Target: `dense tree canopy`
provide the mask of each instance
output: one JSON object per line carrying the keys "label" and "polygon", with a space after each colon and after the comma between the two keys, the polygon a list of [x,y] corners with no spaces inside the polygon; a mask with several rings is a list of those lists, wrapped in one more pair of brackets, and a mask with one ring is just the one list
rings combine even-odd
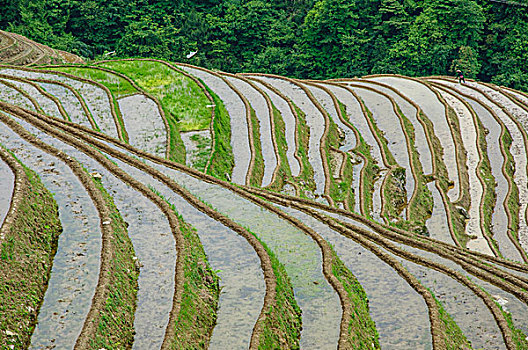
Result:
{"label": "dense tree canopy", "polygon": [[[468,76],[528,90],[528,0],[517,0],[509,4],[479,0],[281,0],[275,1],[255,0],[27,0],[0,0],[0,25],[4,29],[20,33],[38,41],[91,58],[101,57],[105,52],[116,51],[117,56],[157,57],[231,71],[259,71],[308,78],[328,78],[380,73],[399,73],[409,75],[452,74],[457,67],[463,69]],[[189,60],[184,57],[191,51],[199,52]]]}

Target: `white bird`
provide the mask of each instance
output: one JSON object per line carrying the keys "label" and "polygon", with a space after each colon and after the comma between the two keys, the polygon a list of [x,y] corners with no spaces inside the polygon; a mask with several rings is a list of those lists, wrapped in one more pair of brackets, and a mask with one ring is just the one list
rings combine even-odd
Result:
{"label": "white bird", "polygon": [[193,57],[197,52],[198,51],[191,51],[190,53],[186,55],[187,60],[188,59]]}

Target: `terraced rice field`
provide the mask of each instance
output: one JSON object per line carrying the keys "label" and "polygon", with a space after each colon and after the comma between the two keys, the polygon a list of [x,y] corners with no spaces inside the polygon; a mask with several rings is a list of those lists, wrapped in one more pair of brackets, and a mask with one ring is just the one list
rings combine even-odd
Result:
{"label": "terraced rice field", "polygon": [[198,349],[528,349],[528,179],[528,94],[474,81],[461,85],[446,77],[412,78],[390,75],[324,81],[300,80],[265,74],[231,74],[178,63],[131,59],[70,65],[41,60],[34,67],[0,66],[0,343],[2,349]]}

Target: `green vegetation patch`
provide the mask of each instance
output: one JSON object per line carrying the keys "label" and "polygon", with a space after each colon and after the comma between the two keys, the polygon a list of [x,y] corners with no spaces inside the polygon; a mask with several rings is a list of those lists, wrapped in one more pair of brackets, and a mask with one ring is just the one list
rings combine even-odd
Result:
{"label": "green vegetation patch", "polygon": [[46,291],[59,238],[62,228],[59,218],[58,207],[51,193],[43,186],[38,175],[24,166],[28,181],[28,186],[18,209],[18,214],[11,228],[7,233],[0,247],[0,348],[7,349],[13,344],[15,349],[27,348],[37,320],[38,311],[42,303]]}
{"label": "green vegetation patch", "polygon": [[346,348],[355,349],[380,349],[379,338],[375,323],[370,316],[368,298],[366,292],[353,274],[343,263],[332,248],[332,272],[342,284],[346,291],[352,307],[351,318],[348,327],[348,336],[346,339]]}
{"label": "green vegetation patch", "polygon": [[284,267],[272,251],[255,234],[251,232],[261,243],[270,257],[273,271],[276,278],[276,298],[274,304],[266,312],[266,317],[261,325],[262,333],[260,334],[258,348],[263,350],[272,349],[300,349],[299,342],[302,326],[301,310],[296,302],[291,281]]}
{"label": "green vegetation patch", "polygon": [[97,350],[103,348],[110,350],[127,348],[131,347],[134,337],[134,316],[136,308],[139,269],[134,260],[135,252],[127,231],[127,225],[121,216],[112,198],[106,191],[98,179],[94,181],[102,195],[110,212],[112,235],[111,245],[113,249],[110,270],[109,268],[110,280],[108,287],[108,294],[103,308],[99,314],[95,338],[90,343],[91,348]]}
{"label": "green vegetation patch", "polygon": [[[308,159],[308,155],[310,131],[306,121],[305,113],[295,105],[294,106],[297,115],[296,126],[298,146],[297,153],[301,161],[302,171],[295,179],[301,189],[311,192],[315,191],[316,187],[314,180],[314,171]],[[304,198],[308,198],[303,190],[301,190],[300,197]]]}
{"label": "green vegetation patch", "polygon": [[216,322],[219,294],[220,294],[219,278],[210,266],[202,245],[194,227],[185,222],[181,216],[178,216],[179,222],[179,227],[184,237],[183,250],[180,254],[183,254],[184,264],[185,278],[183,287],[184,289],[179,312],[174,326],[175,332],[175,336],[170,345],[170,349],[206,349],[214,326]]}
{"label": "green vegetation patch", "polygon": [[213,122],[214,138],[214,148],[207,173],[222,180],[229,181],[234,165],[234,157],[231,144],[231,130],[230,117],[221,99],[207,87],[206,87],[213,98],[215,106],[215,117]]}
{"label": "green vegetation patch", "polygon": [[204,130],[208,129],[211,121],[211,111],[209,106],[210,102],[200,87],[194,81],[183,74],[159,62],[151,61],[138,61],[118,61],[106,62],[101,65],[126,75],[136,82],[139,86],[156,97],[161,103],[168,113],[167,118],[171,117],[177,125],[180,131]]}
{"label": "green vegetation patch", "polygon": [[253,144],[254,156],[254,164],[253,169],[250,180],[250,186],[260,187],[261,186],[265,168],[264,161],[262,153],[262,148],[260,130],[260,123],[253,108],[251,107],[250,111],[252,127]]}
{"label": "green vegetation patch", "polygon": [[445,338],[444,338],[446,349],[447,350],[472,349],[471,343],[466,337],[458,325],[454,320],[450,314],[445,310],[442,304],[436,297],[432,291],[427,288],[430,292],[434,299],[438,307],[440,319],[443,323],[445,327]]}
{"label": "green vegetation patch", "polygon": [[485,234],[489,237],[491,242],[494,246],[496,251],[500,253],[497,242],[493,238],[493,233],[491,229],[492,225],[492,220],[494,209],[496,205],[496,198],[497,196],[495,190],[496,182],[491,170],[491,166],[487,150],[488,150],[484,127],[478,117],[476,117],[476,126],[479,131],[479,138],[477,144],[481,151],[481,162],[477,171],[479,171],[480,175],[484,182],[485,190],[482,204],[481,202],[482,210],[482,217]]}
{"label": "green vegetation patch", "polygon": [[96,69],[76,66],[74,67],[68,67],[52,68],[42,67],[47,70],[54,70],[66,73],[97,82],[105,86],[118,98],[134,94],[138,92],[127,80],[114,74]]}
{"label": "green vegetation patch", "polygon": [[196,169],[200,171],[205,172],[207,163],[211,154],[211,139],[199,134],[195,134],[190,137],[190,140],[196,145],[196,149],[191,156],[193,157],[193,164],[192,166]]}
{"label": "green vegetation patch", "polygon": [[286,139],[285,130],[285,124],[280,113],[276,107],[272,104],[274,122],[275,130],[274,129],[275,136],[275,140],[280,162],[280,166],[277,173],[275,180],[268,188],[273,191],[280,191],[283,187],[286,181],[292,179],[291,171],[286,153],[288,146]]}

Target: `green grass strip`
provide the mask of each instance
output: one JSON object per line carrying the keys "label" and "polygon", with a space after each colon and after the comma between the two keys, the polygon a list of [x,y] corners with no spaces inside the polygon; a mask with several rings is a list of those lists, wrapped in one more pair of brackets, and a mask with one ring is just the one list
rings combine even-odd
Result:
{"label": "green grass strip", "polygon": [[179,253],[183,255],[185,276],[184,285],[184,289],[179,312],[174,326],[176,335],[170,347],[172,349],[206,349],[213,329],[216,323],[219,295],[220,295],[219,278],[210,266],[206,255],[202,245],[194,227],[184,221],[182,217],[178,215],[180,229],[184,238],[184,251]]}
{"label": "green grass strip", "polygon": [[380,349],[379,336],[375,323],[370,316],[369,307],[369,303],[367,295],[360,283],[352,273],[339,258],[332,246],[332,272],[342,284],[346,291],[352,306],[351,318],[348,327],[348,336],[346,340],[346,348],[353,349]]}
{"label": "green grass strip", "polygon": [[128,348],[132,345],[134,337],[134,318],[136,307],[138,284],[139,269],[134,260],[135,255],[134,248],[127,232],[127,225],[121,216],[112,198],[104,188],[99,180],[92,179],[100,191],[110,211],[111,226],[113,231],[112,238],[113,256],[111,261],[110,282],[108,289],[108,295],[104,307],[100,312],[98,325],[95,337],[90,343],[91,348],[97,350],[104,348],[108,350]]}
{"label": "green grass strip", "polygon": [[28,188],[18,209],[19,214],[16,218],[0,247],[0,348],[8,350],[11,345],[16,349],[29,347],[30,339],[36,324],[38,311],[42,303],[49,279],[60,233],[62,228],[59,218],[58,207],[51,193],[43,186],[38,175],[23,165],[28,181]]}
{"label": "green grass strip", "polygon": [[261,186],[265,168],[264,161],[262,153],[262,149],[260,129],[260,123],[252,106],[250,112],[252,126],[253,142],[253,146],[255,154],[254,157],[254,164],[253,169],[250,180],[250,185],[255,187],[259,187]]}
{"label": "green grass strip", "polygon": [[210,103],[203,91],[193,80],[161,63],[153,61],[139,61],[113,61],[103,63],[100,65],[126,75],[142,88],[156,97],[166,109],[166,112],[174,119],[180,131],[208,130],[211,120],[211,112],[208,106]]}
{"label": "green grass strip", "polygon": [[276,145],[280,161],[280,167],[279,167],[275,181],[268,188],[273,191],[280,191],[283,187],[287,180],[293,181],[289,163],[286,152],[288,145],[286,140],[285,129],[285,124],[279,111],[274,105],[272,105],[275,130],[274,129],[275,135]]}
{"label": "green grass strip", "polygon": [[275,305],[266,310],[266,317],[262,325],[262,332],[259,338],[258,349],[266,350],[269,349],[300,349],[299,343],[302,326],[301,310],[296,302],[291,281],[286,272],[285,268],[272,251],[257,235],[248,230],[252,234],[259,240],[270,257],[272,267],[276,280],[276,294]]}
{"label": "green grass strip", "polygon": [[213,123],[214,136],[215,140],[213,153],[212,154],[210,164],[207,173],[222,180],[229,181],[234,165],[234,157],[231,144],[231,124],[230,117],[223,102],[207,85],[206,88],[213,98],[215,105],[215,117]]}
{"label": "green grass strip", "polygon": [[471,343],[466,337],[458,325],[454,320],[450,314],[445,310],[442,304],[436,297],[434,293],[428,288],[427,288],[435,300],[438,308],[440,319],[443,323],[445,327],[445,333],[446,335],[444,339],[445,341],[446,350],[455,350],[464,349],[468,350],[472,349]]}

